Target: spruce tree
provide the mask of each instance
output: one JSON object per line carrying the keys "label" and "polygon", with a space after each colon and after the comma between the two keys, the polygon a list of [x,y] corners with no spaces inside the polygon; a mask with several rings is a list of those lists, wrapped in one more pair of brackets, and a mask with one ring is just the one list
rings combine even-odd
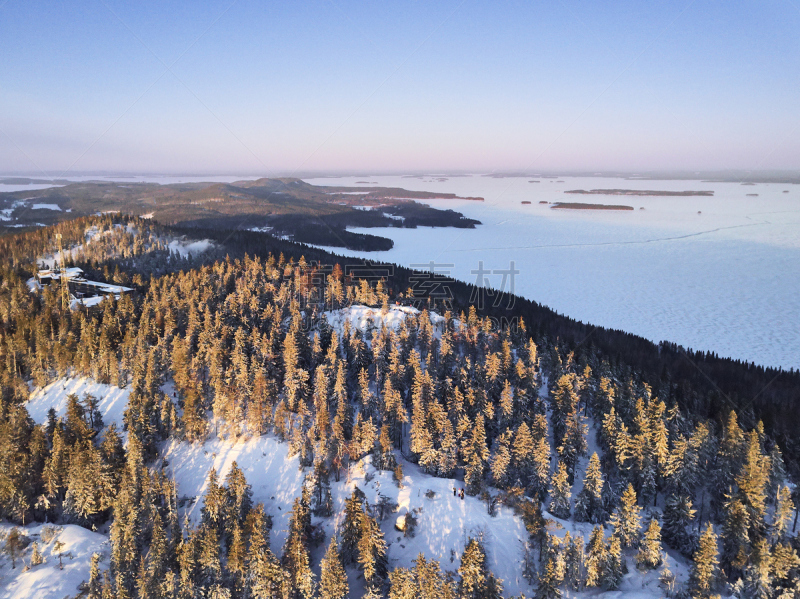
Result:
{"label": "spruce tree", "polygon": [[667,499],[663,515],[664,523],[662,533],[664,541],[671,547],[688,557],[694,552],[694,540],[687,531],[693,520],[696,513],[688,496],[673,496]]}
{"label": "spruce tree", "polygon": [[689,590],[693,598],[702,599],[708,599],[712,596],[717,575],[718,555],[717,538],[710,522],[708,523],[699,540],[699,549],[694,553],[689,582]]}
{"label": "spruce tree", "polygon": [[358,544],[361,533],[361,521],[364,516],[365,495],[357,486],[350,497],[345,500],[345,516],[341,534],[342,538],[341,543],[341,559],[344,564],[349,564],[354,562],[358,554]]}
{"label": "spruce tree", "polygon": [[600,461],[596,453],[593,453],[589,460],[584,477],[583,483],[583,487],[576,497],[574,515],[577,522],[590,522],[595,524],[603,522],[605,518],[603,506],[602,496],[604,481]]}
{"label": "spruce tree", "polygon": [[639,544],[639,550],[636,555],[637,566],[641,569],[646,570],[657,568],[662,563],[661,536],[661,528],[657,519],[652,517]]}
{"label": "spruce tree", "polygon": [[622,547],[627,548],[634,547],[639,542],[641,521],[640,514],[640,509],[638,505],[635,491],[632,484],[629,484],[622,496],[617,508],[612,515],[609,522],[614,528],[614,536],[620,539]]}
{"label": "spruce tree", "polygon": [[605,568],[606,554],[606,548],[603,529],[602,526],[595,526],[590,535],[585,551],[586,577],[585,583],[587,587],[595,587],[601,585]]}
{"label": "spruce tree", "polygon": [[327,550],[322,560],[319,584],[319,595],[320,599],[342,599],[347,596],[349,590],[346,573],[341,561],[335,536],[332,536]]}
{"label": "spruce tree", "polygon": [[358,562],[364,573],[364,578],[368,586],[378,588],[382,585],[388,574],[388,565],[387,550],[383,533],[375,519],[365,513],[361,516],[361,527],[358,545]]}
{"label": "spruce tree", "polygon": [[569,518],[571,510],[570,500],[571,496],[571,488],[568,479],[568,473],[565,464],[560,460],[556,471],[552,478],[550,492],[551,500],[549,508],[549,512],[557,518],[565,519]]}
{"label": "spruce tree", "polygon": [[314,575],[311,569],[311,563],[308,534],[310,527],[310,512],[305,492],[299,497],[295,498],[289,524],[289,532],[284,547],[282,557],[282,565],[288,575],[292,590],[292,599],[312,599],[314,592]]}
{"label": "spruce tree", "polygon": [[612,590],[617,588],[627,570],[622,551],[621,541],[616,535],[612,535],[606,549],[602,572],[600,581],[602,586],[608,590]]}

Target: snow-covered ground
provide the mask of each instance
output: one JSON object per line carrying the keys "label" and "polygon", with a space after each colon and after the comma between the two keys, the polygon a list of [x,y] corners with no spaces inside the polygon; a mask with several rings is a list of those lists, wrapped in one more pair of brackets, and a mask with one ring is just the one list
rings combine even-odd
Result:
{"label": "snow-covered ground", "polygon": [[49,409],[54,408],[58,416],[63,416],[66,412],[68,395],[75,394],[82,400],[87,393],[99,399],[98,408],[103,417],[103,423],[107,426],[114,421],[118,430],[122,430],[124,410],[127,406],[130,390],[95,382],[91,379],[84,377],[73,377],[60,379],[42,388],[36,388],[31,392],[29,401],[25,405],[31,417],[36,423],[43,424],[47,422]]}
{"label": "snow-covered ground", "polygon": [[[579,320],[638,334],[655,341],[670,340],[686,346],[771,366],[800,368],[800,328],[788,326],[800,311],[800,186],[780,184],[746,185],[697,181],[632,180],[597,177],[563,177],[563,184],[542,177],[540,184],[529,184],[530,178],[493,178],[476,175],[435,180],[388,176],[373,177],[379,186],[484,197],[484,202],[461,200],[424,200],[435,208],[456,210],[483,223],[474,229],[420,228],[348,229],[354,232],[376,234],[393,239],[394,249],[386,252],[354,252],[338,248],[328,248],[338,254],[355,255],[427,271],[433,260],[437,272],[466,282],[507,289]],[[562,193],[574,189],[714,190],[714,197],[578,195]],[[582,202],[633,205],[634,211],[555,210],[541,202]],[[306,179],[309,184],[355,186],[356,177]],[[512,266],[520,272],[512,278],[504,275]]]}
{"label": "snow-covered ground", "polygon": [[213,247],[213,243],[207,239],[202,240],[173,240],[169,242],[168,246],[171,251],[176,252],[182,257],[186,257],[191,254],[196,255],[204,252]]}
{"label": "snow-covered ground", "polygon": [[[390,305],[385,313],[382,308],[376,308],[360,305],[354,305],[349,307],[323,313],[327,321],[340,336],[343,331],[345,322],[350,321],[351,330],[358,329],[364,333],[367,341],[371,340],[373,331],[378,330],[385,326],[387,330],[398,330],[407,319],[419,316],[420,310],[408,306]],[[444,317],[435,312],[429,312],[429,318],[434,327],[434,332],[440,336],[446,324]]]}
{"label": "snow-covered ground", "polygon": [[[101,555],[100,565],[102,569],[108,568],[110,545],[108,537],[75,525],[54,526],[42,524],[17,528],[29,543],[16,561],[16,568],[12,568],[12,560],[4,552],[0,557],[0,599],[59,599],[78,596],[81,583],[88,582],[92,554],[97,553]],[[45,560],[42,564],[30,567],[34,541]],[[4,543],[13,525],[2,523],[0,527],[0,540]],[[64,570],[59,568],[59,551]],[[57,549],[57,543],[63,544]]]}

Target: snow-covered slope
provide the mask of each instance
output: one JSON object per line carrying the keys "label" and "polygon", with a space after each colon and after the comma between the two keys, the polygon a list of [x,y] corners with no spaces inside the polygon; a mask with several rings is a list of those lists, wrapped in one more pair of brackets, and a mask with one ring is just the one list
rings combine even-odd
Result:
{"label": "snow-covered slope", "polygon": [[91,379],[84,377],[70,377],[60,379],[42,388],[36,388],[31,392],[29,401],[25,405],[31,417],[36,423],[45,424],[48,418],[48,412],[50,408],[55,409],[57,416],[63,416],[66,412],[68,395],[75,394],[82,400],[87,393],[99,399],[98,408],[103,417],[103,422],[106,426],[114,422],[121,431],[124,412],[127,406],[130,390],[95,382]]}
{"label": "snow-covered slope", "polygon": [[[399,566],[410,567],[420,553],[439,562],[443,570],[455,572],[459,567],[461,554],[469,537],[482,538],[487,554],[487,565],[495,575],[503,580],[505,597],[533,594],[534,590],[522,576],[523,544],[528,537],[523,522],[509,507],[498,506],[496,516],[489,516],[486,504],[476,497],[465,496],[463,500],[453,494],[453,488],[462,489],[462,481],[432,477],[397,454],[405,475],[399,487],[390,472],[376,470],[368,457],[342,471],[339,483],[331,476],[331,490],[334,502],[334,516],[327,519],[314,517],[314,524],[321,527],[329,538],[343,527],[345,501],[357,486],[364,492],[370,505],[376,505],[381,495],[397,504],[397,512],[388,515],[381,523],[387,545],[390,570]],[[270,435],[245,439],[213,437],[201,444],[170,440],[161,448],[167,471],[176,482],[182,512],[195,524],[199,522],[210,469],[215,468],[222,484],[235,461],[251,485],[254,502],[262,502],[273,521],[271,547],[280,556],[286,538],[293,500],[301,494],[307,470],[300,470],[298,456],[289,456],[289,445]],[[9,561],[0,561],[0,597],[60,597],[77,594],[77,585],[88,577],[91,552],[108,553],[108,537],[68,525],[61,534],[65,552],[73,555],[65,560],[65,572],[52,572],[52,544],[40,547],[49,561],[28,572],[11,570]],[[33,392],[26,406],[35,422],[45,423],[51,406],[60,415],[65,414],[67,394],[75,393],[81,398],[88,392],[99,399],[99,409],[106,424],[114,422],[120,427],[130,390],[94,382],[86,378],[65,378]],[[596,590],[570,595],[658,599],[663,594],[658,585],[658,571],[639,573],[629,558],[629,571],[616,591],[598,595]],[[395,306],[388,312],[358,306],[331,313],[336,327],[348,318],[353,326],[374,326],[375,319],[398,327],[403,318],[420,314],[415,309]],[[592,525],[554,518],[548,514],[548,531],[558,536],[581,534],[588,540]],[[406,537],[393,527],[398,516],[410,511],[418,518],[415,537]],[[682,583],[688,575],[687,561],[669,551],[666,562]],[[359,597],[364,583],[360,573],[351,567],[348,572],[352,596]],[[312,551],[317,574],[326,543]],[[32,539],[42,528],[36,526],[24,530]],[[581,481],[586,459],[581,460],[576,479]],[[573,490],[573,497],[581,490],[579,481]],[[592,431],[590,452],[596,450]]]}
{"label": "snow-covered slope", "polygon": [[[354,305],[349,307],[323,313],[329,324],[341,335],[345,322],[349,321],[352,329],[357,329],[366,334],[365,339],[371,339],[372,332],[384,326],[389,330],[398,330],[407,319],[417,317],[421,314],[420,310],[409,306],[392,305],[385,311],[381,308],[374,308],[362,305]],[[434,327],[435,334],[440,335],[447,323],[444,317],[435,312],[429,312],[429,317]]]}
{"label": "snow-covered slope", "polygon": [[[101,557],[100,565],[102,569],[107,568],[110,549],[108,537],[74,525],[56,526],[39,524],[34,526],[18,527],[28,544],[16,561],[16,568],[12,568],[12,560],[4,552],[0,558],[0,599],[34,599],[74,597],[80,595],[79,584],[88,582],[92,553],[99,553]],[[44,558],[44,563],[30,567],[34,541],[38,544],[39,550]],[[4,544],[8,534],[14,527],[9,524],[0,524],[0,538]],[[57,543],[61,543],[60,551],[63,570],[59,568]]]}

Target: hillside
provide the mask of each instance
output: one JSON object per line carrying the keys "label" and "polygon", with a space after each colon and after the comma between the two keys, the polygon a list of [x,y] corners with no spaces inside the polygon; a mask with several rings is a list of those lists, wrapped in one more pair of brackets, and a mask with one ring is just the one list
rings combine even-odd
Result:
{"label": "hillside", "polygon": [[[84,570],[87,596],[344,597],[494,597],[634,593],[643,597],[728,595],[790,597],[798,578],[796,458],[780,442],[775,425],[751,422],[748,412],[707,414],[710,403],[702,387],[648,384],[642,371],[593,345],[577,347],[540,331],[571,324],[523,302],[501,320],[464,302],[464,289],[455,284],[450,302],[415,294],[406,272],[344,262],[326,266],[324,254],[275,239],[265,255],[247,254],[249,241],[273,239],[256,232],[225,236],[211,231],[200,252],[181,254],[176,247],[197,247],[197,238],[146,219],[107,216],[76,220],[61,226],[70,261],[99,278],[130,281],[136,291],[87,309],[65,310],[53,290],[29,284],[31,262],[48,258],[46,232],[28,233],[0,246],[4,256],[0,294],[0,514],[9,523],[1,574],[5,588],[45,593],[41,563],[24,572],[8,565],[19,557],[29,566],[40,522],[97,531],[104,539],[71,552]],[[73,594],[77,573],[56,588]],[[100,557],[93,575],[86,566],[95,551]],[[46,544],[48,568],[56,547]]]}

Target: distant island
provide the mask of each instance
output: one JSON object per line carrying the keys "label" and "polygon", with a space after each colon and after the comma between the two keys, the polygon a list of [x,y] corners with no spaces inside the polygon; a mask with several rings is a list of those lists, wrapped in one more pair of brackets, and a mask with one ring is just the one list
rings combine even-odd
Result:
{"label": "distant island", "polygon": [[632,206],[622,205],[609,205],[601,204],[581,203],[559,202],[551,206],[552,209],[590,210],[598,210],[631,211],[635,209]]}
{"label": "distant island", "polygon": [[521,204],[526,205],[532,204],[531,203],[531,201],[521,201]]}
{"label": "distant island", "polygon": [[615,195],[638,196],[704,196],[709,197],[714,195],[714,191],[675,191],[653,190],[612,189],[600,189],[584,190],[581,189],[577,190],[569,190],[563,192],[569,194],[594,195]]}
{"label": "distant island", "polygon": [[297,178],[262,178],[225,183],[211,182],[179,183],[166,185],[150,182],[120,184],[108,181],[78,182],[46,189],[5,192],[0,187],[0,235],[24,228],[39,228],[77,217],[112,211],[120,211],[147,217],[163,223],[190,228],[269,231],[271,235],[303,243],[365,251],[389,251],[394,241],[385,237],[351,231],[347,228],[402,228],[435,227],[473,228],[481,223],[456,211],[426,205],[423,200],[463,200],[484,201],[478,197],[463,198],[452,193],[417,191],[368,185],[363,187],[316,186]]}

